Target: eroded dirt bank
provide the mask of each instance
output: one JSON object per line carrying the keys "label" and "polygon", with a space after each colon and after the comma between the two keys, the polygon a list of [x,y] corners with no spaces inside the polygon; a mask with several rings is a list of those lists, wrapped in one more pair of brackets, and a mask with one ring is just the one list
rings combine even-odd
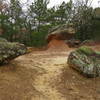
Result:
{"label": "eroded dirt bank", "polygon": [[10,64],[0,67],[0,100],[100,100],[100,78],[92,79],[88,79],[83,77],[79,74],[68,67],[66,61],[67,63],[67,58],[70,51],[65,52],[59,51],[60,52],[41,51],[35,51],[31,53],[20,57],[19,57],[10,63]]}

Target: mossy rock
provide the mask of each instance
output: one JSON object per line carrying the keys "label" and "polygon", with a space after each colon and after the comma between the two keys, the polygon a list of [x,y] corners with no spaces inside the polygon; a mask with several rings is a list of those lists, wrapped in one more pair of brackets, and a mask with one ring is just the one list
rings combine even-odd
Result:
{"label": "mossy rock", "polygon": [[82,47],[81,47],[74,51],[70,53],[69,57],[68,58],[68,62],[69,66],[78,71],[84,75],[88,77],[95,77],[100,76],[100,52],[93,51],[91,48],[84,46]]}
{"label": "mossy rock", "polygon": [[13,42],[14,43],[6,41],[5,39],[1,39],[0,44],[0,64],[4,64],[6,61],[6,63],[11,60],[17,57],[26,53],[27,53],[27,49],[25,45],[19,43]]}

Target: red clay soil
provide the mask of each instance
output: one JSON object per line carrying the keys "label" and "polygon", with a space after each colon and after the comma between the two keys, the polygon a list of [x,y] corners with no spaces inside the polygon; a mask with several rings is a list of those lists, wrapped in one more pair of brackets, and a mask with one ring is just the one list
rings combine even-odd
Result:
{"label": "red clay soil", "polygon": [[47,47],[48,49],[48,50],[53,51],[57,50],[56,51],[62,50],[60,51],[65,51],[70,50],[69,46],[62,40],[58,40],[54,39],[50,41]]}

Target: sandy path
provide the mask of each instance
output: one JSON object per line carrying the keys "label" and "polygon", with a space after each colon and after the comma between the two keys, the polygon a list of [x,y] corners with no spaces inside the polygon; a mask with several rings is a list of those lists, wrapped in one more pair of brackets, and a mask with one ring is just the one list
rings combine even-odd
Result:
{"label": "sandy path", "polygon": [[[27,90],[27,87],[28,87],[27,85],[29,85],[30,86],[30,88],[33,88],[33,94],[32,91],[27,94],[27,93],[22,95],[21,93],[19,94],[18,91],[16,91],[19,96],[19,97],[16,98],[16,96],[14,95],[14,98],[16,98],[16,99],[13,100],[66,100],[65,97],[63,97],[63,94],[59,92],[56,88],[55,84],[57,79],[59,79],[60,82],[60,78],[59,77],[61,76],[62,73],[62,70],[65,66],[64,65],[66,64],[66,61],[67,61],[67,55],[69,53],[63,52],[61,54],[59,52],[49,52],[47,51],[48,52],[40,51],[40,52],[35,52],[19,57],[12,62],[12,66],[14,66],[16,68],[18,67],[18,71],[16,71],[16,74],[18,72],[18,74],[19,76],[14,76],[14,73],[10,72],[11,74],[10,76],[8,75],[7,78],[11,78],[11,75],[15,77],[14,81],[15,81],[15,86],[14,86],[15,87],[16,85],[19,85],[19,87],[22,87],[23,85],[25,85],[25,89],[20,90],[20,92],[24,92],[25,90]],[[24,79],[26,80],[27,84],[23,84],[24,80],[20,80],[18,79],[18,80],[15,79],[20,77],[24,77]],[[13,88],[12,88],[12,91],[10,89],[7,91],[12,92],[13,91]],[[20,81],[20,83],[19,84],[17,84],[17,82],[16,81]],[[11,87],[14,87],[12,86],[14,84],[10,83],[11,84]],[[8,95],[8,98],[11,94],[9,94],[9,93],[7,94]],[[20,75],[18,71],[20,71],[20,72],[22,75]],[[24,73],[25,70],[26,70],[26,73]],[[8,100],[12,100],[12,99],[8,99]],[[23,81],[22,84],[21,81]],[[25,98],[28,98],[28,99],[25,99]],[[5,69],[3,69],[4,71]],[[28,80],[27,78],[29,78]],[[12,81],[10,80],[10,82]],[[23,72],[22,69],[23,69]]]}
{"label": "sandy path", "polygon": [[[69,53],[63,52],[62,53],[60,56],[58,51],[57,53],[55,52],[44,52],[46,53],[39,52],[41,53],[37,53],[29,55],[27,58],[29,60],[30,58],[35,57],[35,59],[33,60],[31,59],[32,63],[31,61],[31,64],[33,63],[34,66],[33,66],[33,70],[35,67],[38,68],[40,69],[38,70],[43,69],[44,71],[44,72],[41,76],[41,74],[36,76],[33,82],[34,87],[38,92],[42,94],[42,96],[36,95],[38,96],[34,96],[33,95],[32,100],[66,100],[66,99],[56,88],[55,84],[57,79],[59,78],[59,81],[61,81],[60,77],[67,61],[67,54]],[[20,58],[20,60],[24,58],[20,57],[19,60]],[[23,65],[26,66],[27,66],[27,64]],[[30,66],[32,67],[31,65]]]}
{"label": "sandy path", "polygon": [[0,68],[0,100],[100,100],[100,80],[99,78],[93,79],[88,79],[83,77],[79,74],[68,67],[66,63],[69,52],[55,52],[45,51],[41,51],[37,52],[35,51],[31,53],[17,58],[8,65],[6,65]]}
{"label": "sandy path", "polygon": [[[66,100],[61,93],[59,93],[55,87],[51,87],[53,86],[51,85],[53,81],[57,79],[60,75],[62,72],[63,65],[65,64],[67,58],[65,57],[55,57],[57,58],[52,58],[50,61],[50,58],[45,58],[41,60],[45,61],[45,63],[43,63],[42,62],[41,67],[46,70],[46,73],[42,75],[36,77],[34,84],[35,82],[35,86],[36,90],[39,90],[37,91],[42,92],[45,97],[45,100]],[[34,98],[32,99],[34,100]],[[40,98],[39,100],[41,100]]]}

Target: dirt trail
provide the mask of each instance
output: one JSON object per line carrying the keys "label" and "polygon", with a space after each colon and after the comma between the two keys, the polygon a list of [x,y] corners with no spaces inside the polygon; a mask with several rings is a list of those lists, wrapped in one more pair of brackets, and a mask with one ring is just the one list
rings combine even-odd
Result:
{"label": "dirt trail", "polygon": [[0,100],[100,100],[100,80],[99,78],[93,79],[88,79],[83,77],[76,72],[69,68],[66,63],[67,61],[68,53],[69,55],[70,51],[65,52],[65,51],[52,52],[48,51],[35,51],[31,53],[17,58],[8,65],[6,65],[0,68]]}
{"label": "dirt trail", "polygon": [[61,93],[59,93],[57,89],[54,89],[56,88],[51,86],[53,85],[49,85],[53,83],[52,82],[58,78],[62,72],[63,64],[65,64],[67,58],[65,57],[59,57],[61,58],[57,57],[55,58],[54,58],[50,60],[50,58],[46,58],[41,60],[46,61],[45,64],[41,64],[41,67],[46,70],[46,73],[41,76],[41,75],[36,77],[35,82],[35,87],[39,92],[43,93],[44,97],[45,95],[45,100],[66,100]]}
{"label": "dirt trail", "polygon": [[[60,55],[59,52],[35,52],[37,53],[28,55],[27,60],[31,59],[30,58],[34,60],[30,60],[32,61],[31,64],[33,63],[34,66],[30,66],[34,69],[36,68],[36,70],[40,71],[40,69],[44,69],[42,71],[44,72],[41,72],[42,74],[37,75],[34,80],[33,83],[34,87],[38,92],[42,94],[42,96],[37,95],[32,97],[32,100],[66,100],[63,96],[55,87],[53,83],[54,82],[56,83],[55,79],[56,81],[61,75],[63,70],[62,69],[64,68],[64,64],[66,64],[67,58],[68,53],[64,52],[63,51]],[[19,57],[20,61],[25,58],[21,57],[20,58]],[[27,66],[26,64],[23,66]],[[34,56],[34,59],[33,58]]]}

